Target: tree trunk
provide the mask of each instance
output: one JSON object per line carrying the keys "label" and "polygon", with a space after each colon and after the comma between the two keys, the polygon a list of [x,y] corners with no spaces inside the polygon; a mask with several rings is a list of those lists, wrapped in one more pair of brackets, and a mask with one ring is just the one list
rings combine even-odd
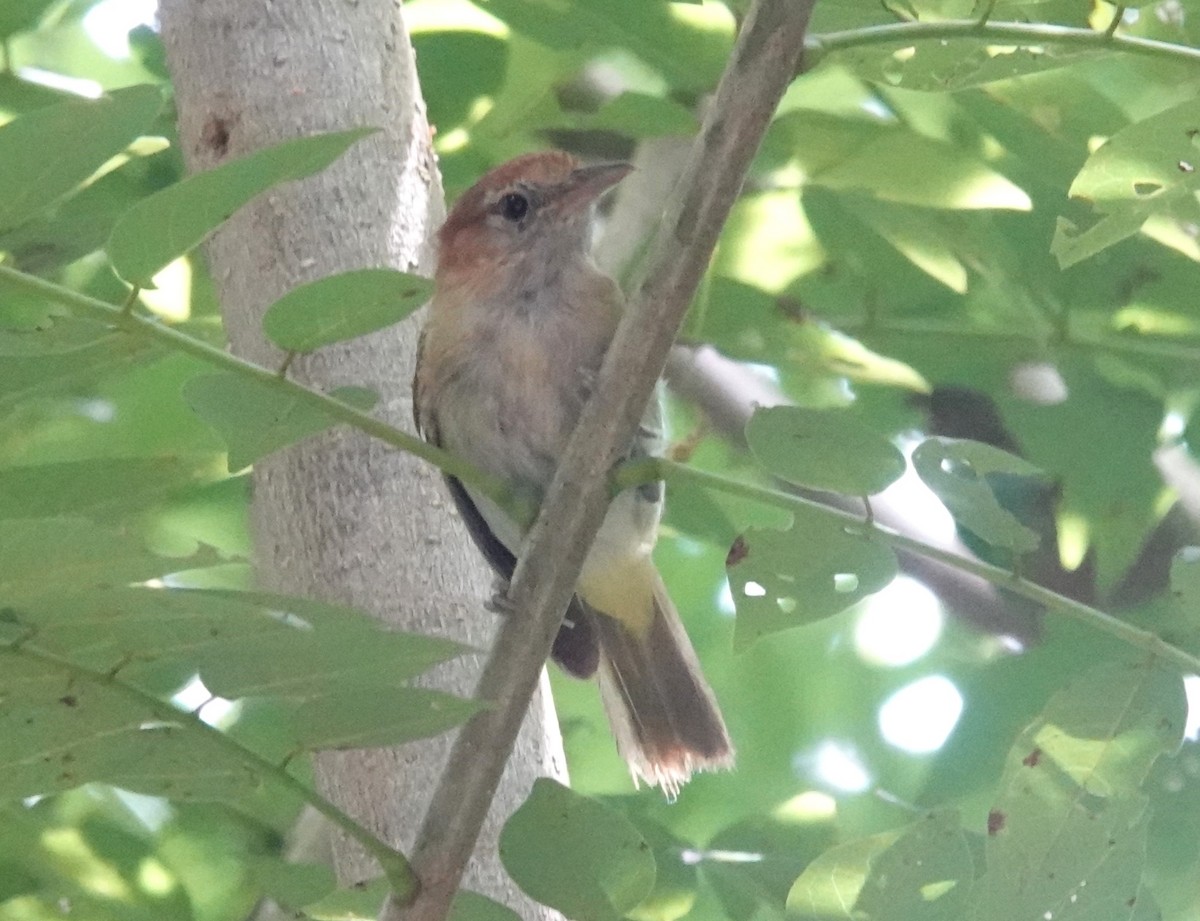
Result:
{"label": "tree trunk", "polygon": [[[282,139],[367,125],[381,128],[317,178],[274,188],[232,217],[207,248],[232,349],[262,365],[277,366],[283,357],[261,334],[261,316],[269,304],[299,283],[354,267],[387,266],[427,273],[433,268],[432,236],[445,210],[409,39],[394,0],[365,0],[353,4],[303,0],[162,0],[160,17],[178,105],[180,142],[190,171],[204,170]],[[436,470],[356,433],[338,430],[305,442],[256,464],[251,517],[260,582],[271,589],[351,604],[400,627],[452,637],[484,649],[495,624],[480,606],[490,589],[484,570],[451,512]],[[396,749],[324,754],[316,759],[321,791],[382,838],[408,851],[448,747],[445,739]],[[410,322],[369,337],[323,350],[292,365],[294,377],[321,389],[352,383],[371,387],[381,394],[379,413],[393,424],[407,425],[417,326]],[[517,909],[526,918],[553,916],[517,894],[495,857],[500,822],[524,799],[534,776],[563,773],[561,745],[548,696],[543,692],[527,719],[466,884]],[[347,840],[334,840],[338,875],[346,883],[377,875],[373,862]],[[479,662],[470,657],[445,666],[436,677],[437,685],[467,695],[473,690]]]}

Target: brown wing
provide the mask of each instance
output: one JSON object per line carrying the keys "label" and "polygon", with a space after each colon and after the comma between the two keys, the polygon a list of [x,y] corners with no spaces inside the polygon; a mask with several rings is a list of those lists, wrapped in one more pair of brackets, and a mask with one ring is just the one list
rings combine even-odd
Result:
{"label": "brown wing", "polygon": [[[579,678],[590,678],[597,670],[599,663],[599,643],[591,610],[577,597],[573,597],[553,646],[552,657],[567,673]],[[474,543],[493,570],[506,582],[511,580],[517,558],[494,533],[461,481],[451,475],[443,475],[449,491]],[[425,440],[441,448],[436,415],[429,406],[423,410],[424,398],[420,369],[425,337],[423,332],[418,343],[417,369],[413,382],[413,418],[418,431]]]}

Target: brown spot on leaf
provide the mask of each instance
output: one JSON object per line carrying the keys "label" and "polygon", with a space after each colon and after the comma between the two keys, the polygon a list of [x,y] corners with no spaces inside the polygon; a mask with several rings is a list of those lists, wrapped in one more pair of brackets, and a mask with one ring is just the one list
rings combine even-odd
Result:
{"label": "brown spot on leaf", "polygon": [[994,836],[1004,829],[1007,819],[1006,813],[996,809],[994,809],[989,812],[987,820],[987,831],[989,836]]}
{"label": "brown spot on leaf", "polygon": [[1037,766],[1040,761],[1042,754],[1042,749],[1035,747],[1022,761],[1023,766],[1032,767]]}
{"label": "brown spot on leaf", "polygon": [[78,703],[78,699],[73,695],[68,694],[59,698],[59,702],[68,707],[74,708]]}
{"label": "brown spot on leaf", "polygon": [[725,562],[726,568],[731,568],[745,559],[749,552],[749,549],[743,535],[738,535],[730,546]]}

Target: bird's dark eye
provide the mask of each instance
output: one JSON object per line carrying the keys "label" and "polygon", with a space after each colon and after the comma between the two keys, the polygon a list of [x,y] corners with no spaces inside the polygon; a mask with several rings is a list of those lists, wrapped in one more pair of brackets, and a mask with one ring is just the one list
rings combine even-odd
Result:
{"label": "bird's dark eye", "polygon": [[525,217],[529,209],[529,201],[526,196],[514,192],[504,195],[500,201],[500,213],[507,221],[518,222]]}

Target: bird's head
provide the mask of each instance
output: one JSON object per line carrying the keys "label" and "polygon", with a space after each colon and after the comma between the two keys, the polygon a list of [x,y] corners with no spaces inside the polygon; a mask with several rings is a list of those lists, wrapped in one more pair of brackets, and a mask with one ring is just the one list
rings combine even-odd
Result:
{"label": "bird's head", "polygon": [[496,281],[514,271],[526,275],[542,275],[549,268],[586,252],[590,244],[592,204],[633,169],[628,163],[582,164],[561,150],[524,155],[491,170],[457,200],[439,233],[438,283],[480,284],[489,279]]}

